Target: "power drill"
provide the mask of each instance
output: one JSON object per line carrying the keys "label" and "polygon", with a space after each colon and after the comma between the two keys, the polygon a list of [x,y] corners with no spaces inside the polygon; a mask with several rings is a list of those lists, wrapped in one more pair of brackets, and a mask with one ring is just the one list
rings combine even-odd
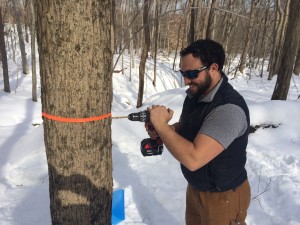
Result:
{"label": "power drill", "polygon": [[[141,143],[140,149],[143,156],[148,156],[161,155],[163,151],[163,144],[162,140],[158,137],[155,139],[147,138],[142,140]],[[150,113],[147,111],[143,111],[136,113],[132,113],[128,115],[128,119],[132,121],[137,121],[142,122],[149,123],[148,128],[149,129],[153,130],[154,128],[150,123]]]}

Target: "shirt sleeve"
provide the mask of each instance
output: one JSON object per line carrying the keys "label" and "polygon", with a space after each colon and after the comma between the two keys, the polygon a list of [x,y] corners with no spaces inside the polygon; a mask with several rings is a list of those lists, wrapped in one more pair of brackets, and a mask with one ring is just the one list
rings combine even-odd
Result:
{"label": "shirt sleeve", "polygon": [[236,105],[232,104],[226,104],[217,107],[209,114],[206,117],[200,129],[199,133],[207,135],[219,142],[225,149],[233,142],[233,140],[243,135],[247,128],[248,127],[245,113],[242,108]]}

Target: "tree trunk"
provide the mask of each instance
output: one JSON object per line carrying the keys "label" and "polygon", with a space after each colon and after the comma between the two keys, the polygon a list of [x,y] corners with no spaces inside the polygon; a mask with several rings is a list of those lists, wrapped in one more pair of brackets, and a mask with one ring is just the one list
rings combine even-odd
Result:
{"label": "tree trunk", "polygon": [[202,37],[204,40],[207,36],[207,27],[209,22],[210,10],[210,3],[209,5],[210,1],[208,0],[206,2],[206,6],[205,15],[203,21],[203,26]]}
{"label": "tree trunk", "polygon": [[277,67],[279,68],[278,77],[276,82],[274,91],[271,100],[286,100],[288,94],[293,68],[295,58],[297,49],[297,44],[299,40],[299,31],[298,27],[300,26],[300,13],[299,15],[300,7],[300,0],[291,0],[289,7],[290,7],[289,11],[289,15],[287,25],[282,53],[280,65]]}
{"label": "tree trunk", "polygon": [[2,17],[2,9],[0,6],[0,51],[2,52],[0,52],[2,64],[3,74],[4,87],[4,91],[9,93],[11,92],[10,87],[8,69],[7,54],[6,49],[4,31],[4,23]]}
{"label": "tree trunk", "polygon": [[144,80],[146,61],[148,56],[148,52],[150,47],[150,35],[148,19],[148,15],[150,6],[149,7],[150,1],[148,0],[144,0],[143,20],[144,28],[144,39],[143,48],[142,52],[141,57],[139,68],[139,86],[137,104],[137,108],[141,107],[142,106],[144,90]]}
{"label": "tree trunk", "polygon": [[22,29],[20,19],[19,6],[17,4],[17,0],[13,0],[13,2],[16,18],[17,23],[17,27],[19,42],[20,49],[21,53],[22,65],[23,70],[23,74],[29,74],[29,69],[27,60],[26,55],[25,44]]}
{"label": "tree trunk", "polygon": [[215,10],[217,6],[218,1],[216,0],[212,0],[211,7],[209,13],[207,28],[206,35],[206,39],[214,39],[214,35],[215,19]]}
{"label": "tree trunk", "polygon": [[298,51],[295,63],[294,69],[294,73],[297,75],[299,75],[300,71],[300,44],[298,44]]}
{"label": "tree trunk", "polygon": [[35,15],[33,3],[33,0],[30,0],[30,12],[31,18],[30,22],[31,38],[31,48],[32,74],[32,101],[37,102],[37,84],[36,67],[36,57],[35,50],[36,52],[35,45],[36,34],[35,29]]}
{"label": "tree trunk", "polygon": [[[111,225],[112,189],[113,181],[112,177],[111,132],[111,120],[109,116],[111,111],[112,91],[112,56],[111,27],[111,0],[84,0],[78,1],[36,0],[34,4],[36,8],[37,34],[39,50],[42,100],[42,109],[44,117],[44,138],[48,165],[49,177],[50,207],[51,211],[52,225]],[[70,118],[80,118],[82,122],[77,120],[70,122]],[[103,115],[107,115],[102,120],[98,117]],[[87,118],[93,121],[87,123]],[[51,118],[47,115],[58,116]],[[59,121],[60,117],[64,121]]]}
{"label": "tree trunk", "polygon": [[283,10],[281,4],[281,0],[277,0],[277,8],[275,26],[274,33],[274,37],[272,54],[270,58],[270,64],[269,75],[268,79],[271,80],[273,76],[277,74],[278,72],[279,67],[278,66],[281,59],[280,57],[282,56],[281,52],[283,47],[284,37],[286,29],[287,23],[287,19],[289,12],[289,8],[290,0],[286,0],[285,13]]}
{"label": "tree trunk", "polygon": [[152,81],[153,86],[156,86],[156,76],[157,58],[158,40],[159,28],[159,22],[158,18],[159,14],[159,10],[160,12],[161,10],[160,6],[161,8],[160,2],[161,1],[157,0],[155,2],[155,12],[154,33],[154,57],[153,61],[154,65],[154,72],[153,83]]}
{"label": "tree trunk", "polygon": [[247,56],[249,52],[250,36],[251,36],[254,24],[254,18],[256,6],[259,1],[260,0],[252,0],[251,5],[250,16],[248,24],[247,35],[246,33],[246,38],[243,51],[241,57],[239,66],[239,70],[242,74],[245,67],[246,61]]}
{"label": "tree trunk", "polygon": [[189,0],[189,5],[191,9],[190,10],[190,23],[188,37],[188,45],[189,45],[195,41],[195,19],[196,13],[195,4],[196,4],[195,0]]}

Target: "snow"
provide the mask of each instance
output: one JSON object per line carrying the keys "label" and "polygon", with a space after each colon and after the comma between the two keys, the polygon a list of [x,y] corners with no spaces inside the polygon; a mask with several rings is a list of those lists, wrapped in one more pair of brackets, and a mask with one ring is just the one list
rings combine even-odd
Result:
{"label": "snow", "polygon": [[[230,82],[245,98],[249,106],[251,118],[251,125],[272,124],[276,126],[267,128],[261,127],[249,136],[247,169],[253,198],[248,212],[247,225],[300,225],[300,178],[299,174],[300,144],[300,101],[299,97],[300,77],[293,75],[287,101],[270,101],[277,77],[268,82],[266,70],[262,78],[258,75],[260,71],[253,69],[247,70],[236,79],[229,75]],[[43,126],[32,126],[36,123],[42,123],[41,112],[41,101],[31,102],[31,75],[23,76],[21,69],[21,63],[18,57],[16,63],[9,61],[10,81],[12,92],[8,94],[0,90],[0,225],[51,225],[49,203],[47,165],[43,140]],[[143,124],[125,119],[112,119],[113,167],[114,189],[125,189],[125,208],[126,218],[120,225],[142,224],[151,225],[159,225],[163,224],[174,225],[184,224],[186,182],[182,174],[178,163],[165,148],[162,155],[151,157],[143,157],[139,149],[141,140],[148,137]],[[137,112],[143,110],[152,105],[164,105],[176,111],[171,123],[176,122],[179,118],[186,88],[182,86],[180,74],[172,70],[173,58],[159,57],[157,68],[157,87],[152,86],[153,68],[153,62],[150,58],[147,63],[144,103],[142,108],[136,110],[136,102],[138,86],[138,57],[135,58],[135,68],[132,68],[132,80],[129,82],[129,55],[124,55],[124,73],[113,73],[113,97],[112,112],[113,116],[125,116],[132,112]],[[0,86],[3,87],[3,79],[1,75],[0,80]],[[116,68],[120,69],[121,61]]]}

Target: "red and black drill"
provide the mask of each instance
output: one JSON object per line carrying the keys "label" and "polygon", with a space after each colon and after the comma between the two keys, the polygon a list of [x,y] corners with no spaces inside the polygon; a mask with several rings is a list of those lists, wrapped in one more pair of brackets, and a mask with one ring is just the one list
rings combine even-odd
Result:
{"label": "red and black drill", "polygon": [[[140,149],[143,156],[148,156],[161,155],[163,151],[163,143],[159,136],[155,139],[147,138],[142,140],[141,143]],[[132,113],[128,115],[128,119],[132,121],[135,121],[144,122],[148,124],[148,129],[152,130],[155,128],[151,125],[150,120],[150,113],[147,111],[143,111],[136,113]]]}

